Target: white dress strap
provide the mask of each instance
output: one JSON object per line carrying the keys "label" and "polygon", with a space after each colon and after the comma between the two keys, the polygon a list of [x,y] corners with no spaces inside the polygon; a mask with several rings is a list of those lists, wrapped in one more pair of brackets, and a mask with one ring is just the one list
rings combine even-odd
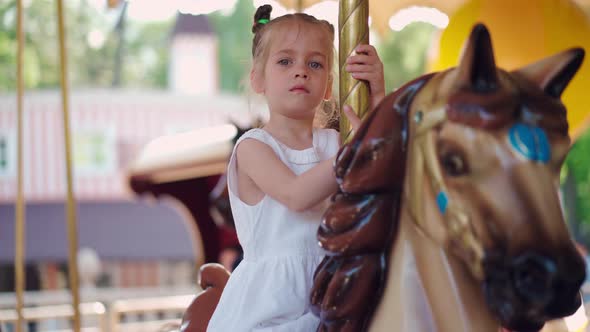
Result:
{"label": "white dress strap", "polygon": [[255,139],[264,143],[270,146],[281,159],[284,160],[285,156],[281,147],[281,144],[276,140],[266,131],[260,128],[253,128],[248,131],[241,136],[236,143],[234,147],[234,151],[232,155],[234,154],[237,147],[243,140],[251,138],[251,139]]}

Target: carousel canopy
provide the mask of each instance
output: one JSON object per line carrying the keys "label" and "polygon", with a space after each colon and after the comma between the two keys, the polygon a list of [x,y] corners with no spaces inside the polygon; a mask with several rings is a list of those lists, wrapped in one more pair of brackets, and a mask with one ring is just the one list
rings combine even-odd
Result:
{"label": "carousel canopy", "polygon": [[199,129],[187,132],[159,137],[148,144],[141,152],[129,171],[131,176],[147,178],[153,183],[171,182],[191,178],[196,178],[223,173],[233,146],[232,141],[239,131],[231,123],[212,127]]}

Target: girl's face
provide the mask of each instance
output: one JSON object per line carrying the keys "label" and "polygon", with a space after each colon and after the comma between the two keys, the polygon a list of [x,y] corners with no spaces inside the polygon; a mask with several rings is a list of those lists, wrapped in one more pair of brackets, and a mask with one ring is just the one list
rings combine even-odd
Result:
{"label": "girl's face", "polygon": [[286,22],[275,29],[268,46],[269,48],[268,57],[264,66],[264,73],[260,69],[252,71],[251,82],[255,92],[265,94],[271,113],[279,113],[285,116],[296,119],[313,119],[317,107],[323,99],[329,99],[331,95],[331,78],[329,64],[333,46],[328,33],[319,26],[307,22],[296,21]]}

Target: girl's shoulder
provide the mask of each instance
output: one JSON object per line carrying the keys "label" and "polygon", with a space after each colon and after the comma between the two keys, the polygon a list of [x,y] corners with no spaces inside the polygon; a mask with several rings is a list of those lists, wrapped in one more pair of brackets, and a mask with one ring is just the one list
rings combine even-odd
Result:
{"label": "girl's shoulder", "polygon": [[280,149],[277,142],[268,132],[261,128],[254,128],[245,132],[236,142],[234,146],[234,153],[237,151],[238,147],[242,141],[249,139],[253,139],[257,141],[261,142],[269,146],[273,150],[277,153]]}
{"label": "girl's shoulder", "polygon": [[269,145],[273,148],[276,143],[276,140],[267,132],[261,128],[253,128],[243,133],[236,142],[235,146],[239,146],[237,145],[244,140],[249,139],[254,139],[258,141],[260,141]]}

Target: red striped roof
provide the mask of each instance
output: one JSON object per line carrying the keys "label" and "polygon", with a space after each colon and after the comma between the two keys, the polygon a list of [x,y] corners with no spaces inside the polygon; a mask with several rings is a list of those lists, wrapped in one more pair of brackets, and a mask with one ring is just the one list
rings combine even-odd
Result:
{"label": "red striped roof", "polygon": [[[133,196],[126,183],[127,177],[126,171],[144,145],[157,137],[175,132],[210,127],[233,121],[241,125],[246,125],[253,114],[245,98],[234,96],[179,96],[161,92],[128,92],[99,90],[73,93],[70,99],[70,117],[73,141],[81,133],[94,130],[114,133],[113,145],[116,151],[114,158],[116,165],[112,170],[97,172],[83,172],[75,168],[75,192],[77,200],[96,201],[126,200]],[[61,103],[58,92],[32,92],[25,95],[24,116],[24,184],[25,196],[28,202],[62,201],[65,197],[66,184]],[[0,136],[8,136],[16,148],[16,95],[0,94]],[[0,203],[14,201],[16,196],[16,169],[10,174],[0,174]],[[16,153],[12,164],[16,167]]]}

